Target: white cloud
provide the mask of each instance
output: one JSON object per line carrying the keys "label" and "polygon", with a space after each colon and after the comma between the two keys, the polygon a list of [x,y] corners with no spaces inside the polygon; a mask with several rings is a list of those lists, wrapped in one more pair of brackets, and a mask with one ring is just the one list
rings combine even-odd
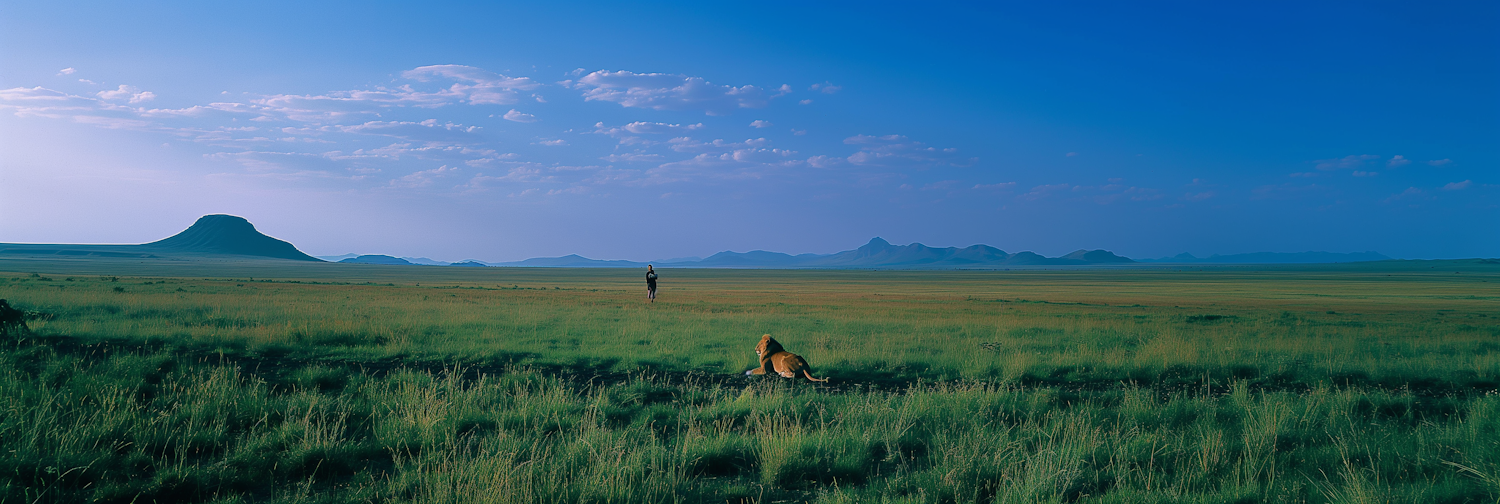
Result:
{"label": "white cloud", "polygon": [[833,94],[839,92],[842,88],[842,86],[833,85],[832,83],[824,81],[824,83],[811,85],[809,89],[813,91],[819,91],[825,94]]}
{"label": "white cloud", "polygon": [[1352,176],[1359,177],[1371,177],[1376,176],[1380,173],[1376,172],[1356,170],[1352,172]]}
{"label": "white cloud", "polygon": [[761,88],[751,85],[737,87],[711,84],[702,78],[676,74],[595,71],[582,77],[577,81],[563,81],[564,85],[583,90],[585,100],[615,102],[625,107],[646,108],[657,110],[700,110],[709,115],[726,115],[740,108],[764,108],[770,99]]}
{"label": "white cloud", "polygon": [[503,118],[510,121],[524,123],[530,123],[535,122],[538,120],[534,115],[520,112],[514,109],[512,109],[504,115]]}
{"label": "white cloud", "polygon": [[742,142],[728,142],[722,139],[717,139],[707,143],[694,140],[688,137],[678,137],[668,141],[672,150],[685,153],[698,152],[723,152],[744,149],[751,149],[762,148],[770,143],[766,138],[748,139]]}
{"label": "white cloud", "polygon": [[796,152],[778,149],[746,148],[718,154],[703,153],[687,160],[665,163],[645,172],[645,178],[636,182],[645,185],[706,179],[737,180],[762,178],[771,170],[783,167],[799,165],[803,162],[792,157]]}
{"label": "white cloud", "polygon": [[1427,164],[1434,166],[1441,166],[1449,164],[1452,162],[1451,159],[1444,159],[1428,161]]}
{"label": "white cloud", "polygon": [[359,124],[346,126],[341,125],[318,127],[319,131],[377,135],[403,139],[438,143],[452,145],[457,143],[478,140],[472,135],[483,128],[476,126],[468,126],[451,122],[440,122],[434,118],[418,122],[406,121],[369,121]]}
{"label": "white cloud", "polygon": [[1401,200],[1420,196],[1424,194],[1424,191],[1415,187],[1410,187],[1402,192],[1391,196],[1381,201],[1384,203],[1390,203]]}
{"label": "white cloud", "polygon": [[422,187],[431,185],[435,179],[451,175],[458,171],[459,167],[451,167],[444,165],[437,168],[415,172],[400,178],[391,180],[390,185],[401,187]]}
{"label": "white cloud", "polygon": [[71,67],[60,70],[58,75],[70,75],[76,72],[76,68]]}
{"label": "white cloud", "polygon": [[519,91],[529,91],[537,88],[540,84],[526,77],[517,78],[509,77],[475,67],[452,64],[423,66],[404,72],[403,77],[424,82],[440,79],[461,81],[449,87],[447,91],[464,97],[472,104],[513,104],[519,100]]}
{"label": "white cloud", "polygon": [[760,120],[756,120],[749,124],[751,127],[760,128],[764,128],[774,126],[770,121]]}
{"label": "white cloud", "polygon": [[338,91],[317,95],[268,95],[243,105],[254,112],[272,117],[302,122],[332,122],[359,115],[379,115],[384,110],[394,107],[436,108],[456,103],[466,102],[473,105],[498,105],[518,103],[521,91],[535,90],[540,84],[528,78],[512,78],[474,67],[459,65],[434,65],[415,68],[402,73],[402,77],[420,82],[459,81],[433,91],[419,90],[408,84],[393,88],[379,87],[373,89]]}
{"label": "white cloud", "polygon": [[1058,184],[1040,185],[1034,187],[1026,193],[1020,196],[1020,198],[1031,200],[1038,200],[1060,192],[1073,190],[1075,186],[1065,183]]}
{"label": "white cloud", "polygon": [[816,168],[831,168],[847,163],[846,159],[842,157],[833,157],[821,155],[809,157],[806,161],[809,166]]}
{"label": "white cloud", "polygon": [[804,135],[808,132],[805,130],[791,129],[790,132],[795,135],[799,136]]}
{"label": "white cloud", "polygon": [[1387,166],[1393,168],[1403,166],[1409,164],[1411,161],[1405,158],[1401,155],[1395,155],[1388,161]]}
{"label": "white cloud", "polygon": [[813,103],[813,99],[805,99],[798,102],[801,105],[809,105]]}
{"label": "white cloud", "polygon": [[1204,191],[1206,192],[1192,193],[1185,193],[1182,199],[1188,201],[1201,201],[1209,199],[1215,196],[1215,191]]}
{"label": "white cloud", "polygon": [[566,146],[567,142],[562,139],[552,139],[550,140],[542,140],[534,143],[538,145],[549,146]]}
{"label": "white cloud", "polygon": [[1351,155],[1343,158],[1318,160],[1314,161],[1318,170],[1334,170],[1359,168],[1367,161],[1380,158],[1375,155]]}
{"label": "white cloud", "polygon": [[61,92],[37,86],[39,87],[27,88],[19,87],[0,90],[0,102],[22,102],[35,103],[69,101],[81,98]]}
{"label": "white cloud", "polygon": [[1455,182],[1446,184],[1442,189],[1451,191],[1458,190],[1466,189],[1472,185],[1472,180],[1465,180],[1461,182]]}
{"label": "white cloud", "polygon": [[1004,190],[1013,188],[1018,184],[1015,182],[1003,182],[1005,183],[987,184],[976,184],[972,189],[983,190]]}
{"label": "white cloud", "polygon": [[909,141],[906,137],[898,135],[873,136],[865,135],[857,135],[845,139],[844,144],[860,146],[860,151],[846,158],[851,164],[863,166],[899,168],[927,168],[939,166],[965,166],[977,161],[977,158],[961,158],[955,148],[940,149],[926,146],[919,142]]}
{"label": "white cloud", "polygon": [[154,92],[144,91],[134,86],[125,85],[121,85],[115,90],[100,91],[96,95],[105,100],[116,100],[124,98],[128,98],[129,103],[137,103],[151,100],[155,98]]}
{"label": "white cloud", "polygon": [[[685,125],[654,122],[642,122],[638,121],[617,127],[606,127],[602,121],[595,124],[595,134],[602,134],[622,139],[622,143],[638,143],[636,135],[665,134],[681,134],[702,129],[704,127],[703,123],[689,124]],[[629,142],[625,139],[634,139]]]}
{"label": "white cloud", "polygon": [[599,158],[606,161],[611,162],[659,162],[664,159],[663,156],[657,154],[637,153],[628,153],[624,154],[612,154]]}

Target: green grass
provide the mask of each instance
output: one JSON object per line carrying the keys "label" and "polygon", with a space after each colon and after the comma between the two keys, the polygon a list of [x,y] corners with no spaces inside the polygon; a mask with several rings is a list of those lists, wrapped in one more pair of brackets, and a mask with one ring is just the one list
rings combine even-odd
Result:
{"label": "green grass", "polygon": [[[635,271],[406,268],[261,268],[256,277],[222,278],[202,270],[185,279],[140,266],[115,270],[152,276],[102,276],[96,265],[59,263],[32,273],[0,274],[0,296],[33,313],[32,333],[0,344],[0,492],[3,502],[133,501],[280,502],[1500,502],[1500,268],[1285,268],[1280,270],[935,272],[667,270],[658,303],[647,305]],[[769,332],[833,380],[832,386],[738,376],[756,363],[750,347]]]}

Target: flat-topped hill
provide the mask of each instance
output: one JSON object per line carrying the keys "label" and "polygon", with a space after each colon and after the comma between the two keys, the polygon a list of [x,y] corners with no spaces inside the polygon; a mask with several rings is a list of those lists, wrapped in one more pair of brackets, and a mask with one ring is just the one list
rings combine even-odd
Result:
{"label": "flat-topped hill", "polygon": [[52,244],[0,244],[0,255],[15,256],[51,256],[85,258],[118,258],[151,259],[190,256],[243,256],[316,262],[323,261],[303,253],[290,243],[262,234],[248,221],[242,217],[221,214],[203,216],[187,229],[170,237],[150,243],[134,245]]}

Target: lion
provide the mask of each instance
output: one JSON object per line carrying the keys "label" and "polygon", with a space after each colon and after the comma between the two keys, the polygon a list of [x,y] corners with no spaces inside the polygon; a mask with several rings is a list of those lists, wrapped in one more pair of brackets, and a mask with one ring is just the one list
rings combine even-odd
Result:
{"label": "lion", "polygon": [[759,356],[761,365],[745,372],[745,376],[766,374],[767,370],[773,370],[782,377],[794,379],[799,371],[810,381],[819,382],[828,382],[827,378],[822,379],[814,378],[810,373],[810,366],[802,357],[784,350],[783,346],[769,335],[765,334],[755,348],[755,353]]}

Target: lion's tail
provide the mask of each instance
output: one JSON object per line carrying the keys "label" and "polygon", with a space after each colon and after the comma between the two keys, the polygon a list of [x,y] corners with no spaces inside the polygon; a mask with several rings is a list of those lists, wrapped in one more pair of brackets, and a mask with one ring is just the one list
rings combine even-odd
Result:
{"label": "lion's tail", "polygon": [[808,380],[816,382],[826,382],[829,380],[826,378],[822,379],[814,378],[810,373],[808,368],[804,367],[802,370],[804,375]]}

